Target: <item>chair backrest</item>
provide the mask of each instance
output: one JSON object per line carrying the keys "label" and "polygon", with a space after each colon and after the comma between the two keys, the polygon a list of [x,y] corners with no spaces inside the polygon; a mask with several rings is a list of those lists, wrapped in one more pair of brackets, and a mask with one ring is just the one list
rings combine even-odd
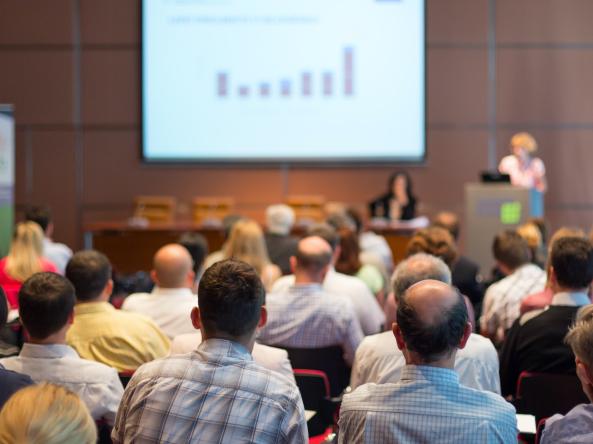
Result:
{"label": "chair backrest", "polygon": [[575,406],[582,403],[588,403],[589,401],[583,391],[579,380],[577,376],[572,374],[552,374],[542,373],[522,372],[518,379],[515,405],[518,413],[526,413],[534,415],[539,422],[542,418],[551,416],[556,413],[565,414]]}
{"label": "chair backrest", "polygon": [[331,413],[327,411],[327,401],[330,397],[329,382],[325,373],[317,370],[303,369],[295,369],[293,370],[297,386],[299,388],[305,409],[316,412],[316,413],[307,423],[309,436],[316,436],[325,432],[327,428],[333,421]]}
{"label": "chair backrest", "polygon": [[122,383],[123,387],[125,388],[134,374],[135,370],[123,370],[118,373],[119,378]]}
{"label": "chair backrest", "polygon": [[233,198],[229,197],[197,197],[192,200],[192,219],[195,224],[211,226],[221,226],[224,218],[230,215],[234,208],[235,203]]}
{"label": "chair backrest", "polygon": [[283,347],[288,353],[289,359],[293,368],[318,370],[324,373],[329,381],[329,391],[331,396],[339,396],[348,385],[350,376],[350,370],[343,358],[343,349],[339,346],[332,346],[321,348],[289,348]]}
{"label": "chair backrest", "polygon": [[305,196],[299,195],[293,195],[286,198],[285,203],[292,208],[295,214],[296,225],[309,225],[310,223],[323,221],[325,215],[324,212],[325,199],[323,196],[315,195],[309,195]]}

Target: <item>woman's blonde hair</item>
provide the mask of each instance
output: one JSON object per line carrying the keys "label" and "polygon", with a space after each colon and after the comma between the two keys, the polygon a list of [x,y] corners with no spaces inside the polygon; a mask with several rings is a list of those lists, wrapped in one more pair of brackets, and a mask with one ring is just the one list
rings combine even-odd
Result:
{"label": "woman's blonde hair", "polygon": [[0,413],[0,443],[53,444],[94,444],[97,438],[96,426],[86,406],[76,394],[62,387],[45,383],[24,388],[15,393],[6,403]]}
{"label": "woman's blonde hair", "polygon": [[17,224],[6,263],[6,272],[13,278],[22,282],[37,272],[42,271],[41,258],[43,251],[43,241],[44,235],[42,230],[38,224],[34,222],[29,221]]}
{"label": "woman's blonde hair", "polygon": [[514,147],[520,147],[525,149],[530,155],[534,155],[537,151],[537,143],[534,137],[530,134],[526,132],[522,132],[516,134],[512,136],[510,143],[511,148]]}
{"label": "woman's blonde hair", "polygon": [[226,258],[234,258],[246,262],[255,268],[257,272],[261,276],[263,270],[270,262],[262,230],[258,223],[252,220],[247,219],[243,219],[234,224],[228,240],[225,244],[224,251]]}

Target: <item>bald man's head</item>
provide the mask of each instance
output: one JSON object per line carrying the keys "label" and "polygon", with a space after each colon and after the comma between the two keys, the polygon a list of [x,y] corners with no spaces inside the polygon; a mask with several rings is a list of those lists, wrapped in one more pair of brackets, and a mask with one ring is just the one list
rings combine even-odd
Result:
{"label": "bald man's head", "polygon": [[416,354],[421,361],[428,364],[449,356],[457,349],[465,334],[468,324],[468,318],[467,309],[462,296],[451,285],[435,280],[424,280],[411,286],[400,299],[397,311],[397,325],[402,334],[407,349]]}
{"label": "bald man's head", "polygon": [[298,272],[303,272],[311,275],[315,275],[322,272],[329,266],[332,256],[332,249],[329,243],[319,236],[309,236],[300,240],[298,244],[294,262],[295,273]]}
{"label": "bald man's head", "polygon": [[191,256],[184,246],[177,244],[168,244],[158,250],[153,259],[153,270],[151,275],[157,286],[164,288],[191,288],[193,281],[193,262]]}

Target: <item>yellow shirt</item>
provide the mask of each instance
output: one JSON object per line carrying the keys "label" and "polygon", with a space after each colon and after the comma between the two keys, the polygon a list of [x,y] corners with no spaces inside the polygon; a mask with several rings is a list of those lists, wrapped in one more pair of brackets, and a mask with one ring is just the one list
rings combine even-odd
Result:
{"label": "yellow shirt", "polygon": [[76,305],[74,309],[74,321],[67,334],[67,343],[75,349],[82,358],[99,362],[115,368],[120,372],[126,370],[134,370],[142,364],[168,355],[170,347],[170,341],[152,320],[140,314],[117,310],[107,302],[89,302]]}

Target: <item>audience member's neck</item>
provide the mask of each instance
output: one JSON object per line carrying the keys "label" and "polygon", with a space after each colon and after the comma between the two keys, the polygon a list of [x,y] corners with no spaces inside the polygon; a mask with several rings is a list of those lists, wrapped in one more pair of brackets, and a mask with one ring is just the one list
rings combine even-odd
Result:
{"label": "audience member's neck", "polygon": [[98,297],[93,299],[85,300],[78,300],[77,298],[76,304],[79,305],[90,303],[95,303],[108,302],[109,298],[109,295],[101,295]]}
{"label": "audience member's neck", "polygon": [[455,350],[449,354],[445,354],[442,358],[428,362],[417,353],[407,350],[404,353],[407,365],[428,366],[433,367],[450,369],[454,369],[455,360],[456,354],[456,350]]}
{"label": "audience member's neck", "polygon": [[552,282],[551,287],[553,294],[564,293],[583,293],[588,294],[588,289],[587,287],[583,288],[567,288],[557,284],[557,283]]}
{"label": "audience member's neck", "polygon": [[31,337],[29,338],[28,342],[33,344],[40,345],[66,345],[66,333],[68,328],[66,327],[60,330],[43,339],[39,339]]}
{"label": "audience member's neck", "polygon": [[229,334],[225,332],[219,332],[211,333],[207,332],[204,328],[201,328],[201,332],[203,340],[214,339],[221,339],[231,341],[239,344],[243,346],[251,353],[253,349],[255,342],[255,332],[239,337],[234,336]]}
{"label": "audience member's neck", "polygon": [[323,278],[324,278],[323,274],[315,274],[306,272],[302,270],[297,269],[294,271],[295,279],[295,285],[319,284],[323,284]]}

